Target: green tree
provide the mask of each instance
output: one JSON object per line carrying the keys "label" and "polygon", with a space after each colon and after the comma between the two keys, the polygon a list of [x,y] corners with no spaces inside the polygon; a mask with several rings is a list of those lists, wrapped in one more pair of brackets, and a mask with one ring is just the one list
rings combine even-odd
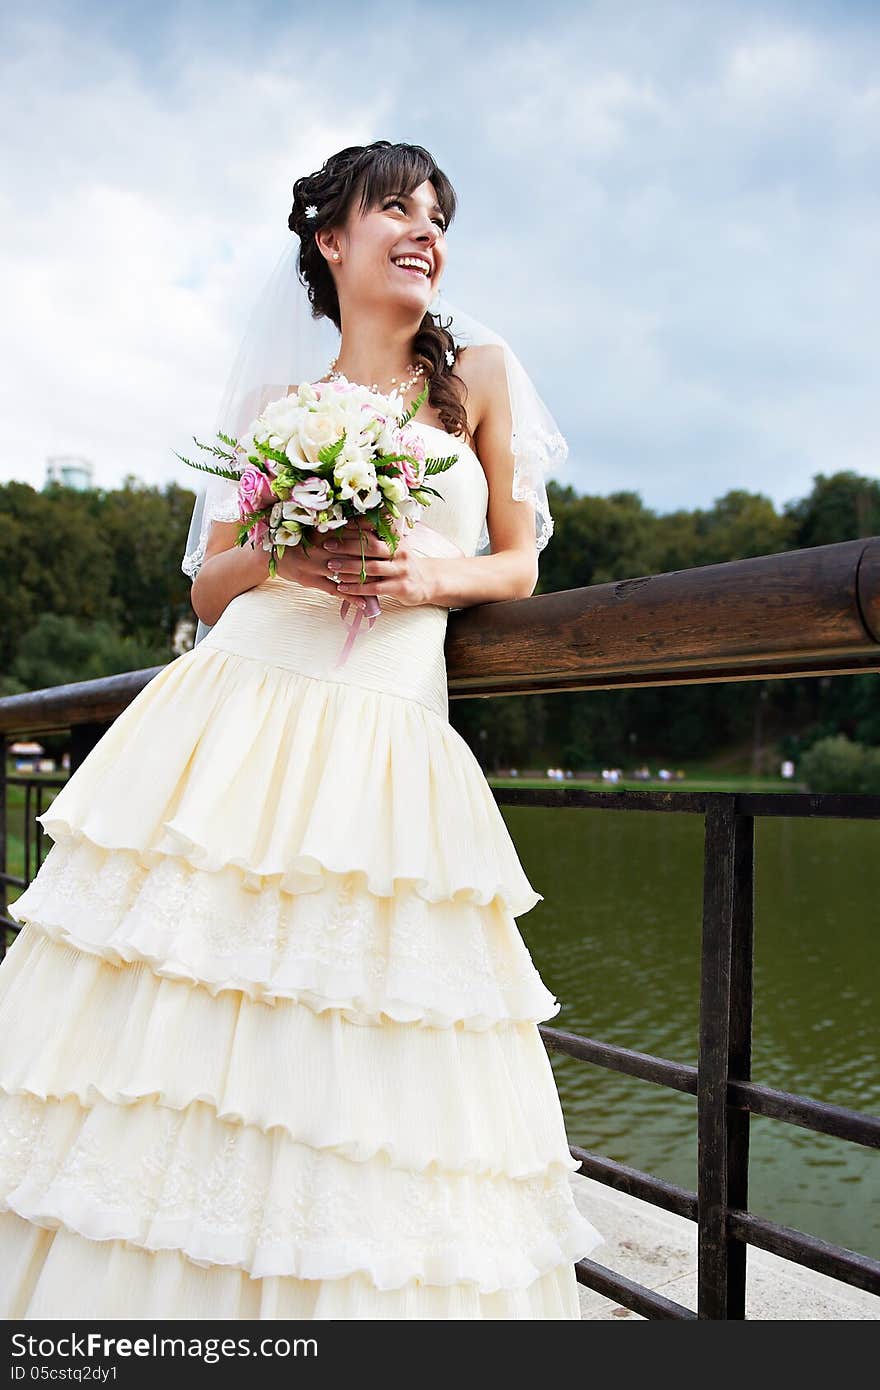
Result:
{"label": "green tree", "polygon": [[100,506],[100,528],[111,548],[113,559],[112,589],[120,629],[124,634],[148,641],[160,634],[170,642],[177,622],[185,614],[191,613],[189,579],[181,572],[180,565],[194,500],[192,493],[171,483],[164,491],[144,487],[128,476],[122,488],[102,495]]}
{"label": "green tree", "polygon": [[56,485],[41,493],[24,484],[13,481],[0,488],[0,512],[4,525],[4,545],[0,550],[0,665],[9,671],[21,640],[43,613],[66,614],[77,619],[115,621],[118,613],[113,595],[114,559],[111,547],[96,520],[94,494]]}
{"label": "green tree", "polygon": [[71,617],[48,613],[42,616],[22,639],[11,672],[12,679],[24,690],[33,690],[166,664],[172,657],[167,643],[157,641],[152,645],[134,638],[120,635],[111,625],[101,621],[85,624]]}
{"label": "green tree", "polygon": [[796,548],[813,547],[880,534],[880,480],[860,476],[852,471],[842,471],[828,476],[820,474],[814,476],[812,491],[805,499],[787,504],[785,511],[793,526],[793,543]]}
{"label": "green tree", "polygon": [[720,563],[732,560],[779,553],[793,547],[794,526],[790,518],[777,515],[772,499],[742,490],[732,490],[716,501],[710,510],[696,512],[696,528],[699,539],[696,564],[702,565]]}
{"label": "green tree", "polygon": [[800,775],[812,792],[848,792],[877,794],[880,790],[880,748],[869,749],[858,743],[850,741],[843,733],[817,741],[803,756],[800,765]]}
{"label": "green tree", "polygon": [[[24,483],[0,484],[0,504],[5,544],[0,553],[0,689],[4,693],[162,663],[171,657],[171,640],[178,619],[192,616],[189,581],[179,569],[193,503],[193,492],[179,486],[145,487],[129,476],[120,489],[79,491],[55,484],[39,492]],[[880,704],[875,673],[858,676],[549,694],[451,701],[450,719],[487,767],[657,764],[723,753],[738,762],[758,743],[798,762],[810,744],[841,734],[868,747],[880,745]],[[548,482],[556,532],[543,554],[536,593],[548,593],[880,534],[880,482],[848,472],[815,476],[810,496],[788,504],[780,514],[764,495],[733,488],[709,507],[658,514],[646,507],[636,492],[621,490],[602,498]]]}

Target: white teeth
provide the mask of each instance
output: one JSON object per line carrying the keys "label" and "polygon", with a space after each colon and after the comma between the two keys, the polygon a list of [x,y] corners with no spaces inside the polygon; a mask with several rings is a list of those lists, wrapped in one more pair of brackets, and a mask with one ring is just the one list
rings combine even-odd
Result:
{"label": "white teeth", "polygon": [[430,267],[428,263],[418,258],[408,257],[395,258],[393,263],[402,266],[409,266],[420,270],[426,275],[430,275]]}

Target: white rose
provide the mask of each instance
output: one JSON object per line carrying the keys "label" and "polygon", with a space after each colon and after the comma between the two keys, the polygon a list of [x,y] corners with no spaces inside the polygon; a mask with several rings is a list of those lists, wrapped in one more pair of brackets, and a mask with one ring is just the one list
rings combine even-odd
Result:
{"label": "white rose", "polygon": [[337,440],[341,432],[331,415],[322,411],[308,412],[303,413],[296,436],[289,443],[296,442],[304,459],[311,464],[318,464],[319,451]]}
{"label": "white rose", "polygon": [[313,460],[307,457],[301,445],[298,432],[296,432],[289,438],[284,446],[284,451],[290,462],[297,466],[302,466],[313,463]]}
{"label": "white rose", "polygon": [[284,448],[291,435],[296,431],[302,411],[294,397],[286,397],[270,403],[264,408],[260,418],[260,423],[263,429],[270,437],[270,443],[277,448]]}
{"label": "white rose", "polygon": [[264,426],[257,433],[256,437],[263,443],[267,444],[273,449],[280,451],[285,451],[290,435],[284,430],[281,434]]}
{"label": "white rose", "polygon": [[302,408],[299,404],[297,396],[282,396],[266,404],[261,413],[261,418],[270,423],[295,421],[301,412]]}
{"label": "white rose", "polygon": [[331,396],[325,396],[316,412],[322,416],[327,416],[328,420],[332,420],[341,435],[349,419],[349,411],[345,396],[339,396],[335,394]]}

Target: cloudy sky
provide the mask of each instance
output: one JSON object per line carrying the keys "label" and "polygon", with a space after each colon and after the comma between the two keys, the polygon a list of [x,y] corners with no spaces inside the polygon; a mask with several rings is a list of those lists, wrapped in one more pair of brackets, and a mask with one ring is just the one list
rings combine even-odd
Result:
{"label": "cloudy sky", "polygon": [[763,492],[780,505],[809,491],[813,474],[847,468],[880,477],[880,289],[880,7],[872,0],[580,0],[576,3],[402,4],[56,3],[34,5],[4,7],[0,21],[0,116],[5,134],[2,185],[2,477],[43,484],[47,455],[75,453],[93,460],[98,485],[112,487],[129,471],[152,483],[196,479],[172,454],[209,423],[249,306],[284,246],[292,183],[343,146],[383,138],[425,144],[455,185],[461,204],[449,238],[445,293],[509,338],[570,442],[570,458],[558,477],[582,492],[636,491],[656,511],[707,505],[733,487]]}

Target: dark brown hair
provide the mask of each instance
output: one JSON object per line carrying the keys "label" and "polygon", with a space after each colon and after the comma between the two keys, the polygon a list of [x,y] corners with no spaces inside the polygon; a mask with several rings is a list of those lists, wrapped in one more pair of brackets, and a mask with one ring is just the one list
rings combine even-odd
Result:
{"label": "dark brown hair", "polygon": [[[289,228],[301,238],[297,272],[312,305],[312,318],[328,317],[341,332],[340,306],[332,273],[314,238],[316,230],[343,225],[358,193],[362,214],[393,193],[410,193],[425,180],[432,181],[447,229],[456,211],[456,196],[451,183],[422,146],[379,140],[365,146],[348,146],[327,159],[319,172],[299,178],[293,185],[293,204],[288,221]],[[455,340],[441,323],[440,316],[426,312],[414,338],[415,361],[424,365],[429,387],[428,402],[450,434],[469,437],[465,408],[466,385],[447,362],[446,351],[456,348]],[[307,217],[305,211],[311,203],[318,208],[317,216]]]}

